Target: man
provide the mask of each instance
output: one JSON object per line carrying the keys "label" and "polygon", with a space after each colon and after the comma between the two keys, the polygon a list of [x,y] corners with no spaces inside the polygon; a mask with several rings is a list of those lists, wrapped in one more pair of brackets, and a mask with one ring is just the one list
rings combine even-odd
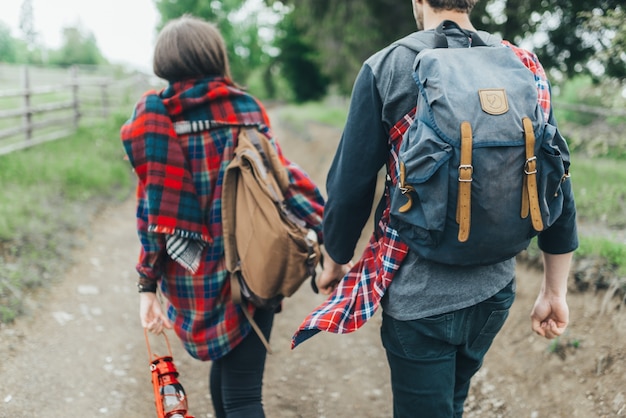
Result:
{"label": "man", "polygon": [[[413,253],[389,224],[388,189],[376,210],[376,229],[364,253],[353,267],[350,263],[355,247],[372,208],[378,170],[387,165],[388,178],[394,185],[397,181],[397,152],[404,133],[412,122],[418,91],[411,69],[418,51],[410,35],[375,54],[365,62],[355,82],[347,122],[327,180],[328,199],[324,218],[325,256],[324,269],[317,282],[320,292],[333,295],[306,319],[294,337],[293,347],[321,330],[339,333],[353,332],[373,315],[379,304],[384,308],[381,337],[391,371],[394,417],[461,417],[471,378],[481,367],[484,356],[507,316],[515,294],[515,257],[489,266],[458,267],[430,262]],[[578,246],[575,219],[575,207],[569,180],[563,187],[564,201],[563,213],[553,226],[540,233],[538,243],[543,252],[545,268],[542,287],[531,313],[531,326],[536,333],[550,339],[561,335],[567,326],[569,313],[566,301],[567,281],[572,253]],[[447,20],[455,24],[443,25],[449,47],[469,47],[467,31],[477,32],[470,21],[469,13],[477,0],[411,0],[418,29],[430,32]],[[532,53],[510,46],[535,75],[542,112],[553,122],[548,84],[542,68]],[[477,34],[487,45],[499,45],[502,41],[484,31]]]}

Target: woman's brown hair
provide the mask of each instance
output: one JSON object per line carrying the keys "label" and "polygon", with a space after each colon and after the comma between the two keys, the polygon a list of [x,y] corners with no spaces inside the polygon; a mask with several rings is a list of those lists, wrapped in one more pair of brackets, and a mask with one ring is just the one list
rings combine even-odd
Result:
{"label": "woman's brown hair", "polygon": [[221,34],[215,25],[196,17],[189,15],[183,16],[169,21],[159,33],[154,50],[153,69],[155,75],[168,81],[176,81],[191,78],[214,76],[221,76],[231,79],[228,57],[224,40]]}

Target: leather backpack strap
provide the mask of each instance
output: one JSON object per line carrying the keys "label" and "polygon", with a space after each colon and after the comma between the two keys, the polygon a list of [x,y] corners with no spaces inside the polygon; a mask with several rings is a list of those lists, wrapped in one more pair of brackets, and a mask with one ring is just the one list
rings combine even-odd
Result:
{"label": "leather backpack strap", "polygon": [[271,143],[269,139],[261,140],[261,134],[257,129],[251,128],[247,129],[249,139],[262,157],[267,168],[273,175],[283,195],[288,189],[290,184],[288,170],[281,162],[276,151]]}
{"label": "leather backpack strap", "polygon": [[526,160],[524,166],[524,175],[522,193],[521,218],[527,218],[530,211],[531,220],[533,227],[536,231],[541,231],[544,229],[539,202],[537,180],[536,176],[537,170],[537,159],[534,154],[535,138],[531,120],[527,117],[522,119],[525,138],[525,152]]}
{"label": "leather backpack strap", "polygon": [[473,171],[472,162],[472,130],[469,122],[465,121],[461,123],[461,137],[460,164],[458,170],[458,194],[457,203],[456,220],[459,225],[458,238],[459,242],[466,242],[469,237],[471,218],[471,188]]}
{"label": "leather backpack strap", "polygon": [[273,353],[270,345],[268,340],[265,337],[260,328],[248,310],[246,305],[247,303],[243,300],[238,276],[241,272],[237,272],[230,275],[231,295],[233,303],[239,306],[246,318],[266,349],[269,355]]}
{"label": "leather backpack strap", "polygon": [[400,168],[399,183],[399,190],[401,191],[402,195],[406,197],[408,201],[404,205],[399,208],[399,212],[403,213],[407,212],[411,209],[413,201],[410,192],[415,191],[414,187],[406,183],[406,168],[404,162],[399,163]]}

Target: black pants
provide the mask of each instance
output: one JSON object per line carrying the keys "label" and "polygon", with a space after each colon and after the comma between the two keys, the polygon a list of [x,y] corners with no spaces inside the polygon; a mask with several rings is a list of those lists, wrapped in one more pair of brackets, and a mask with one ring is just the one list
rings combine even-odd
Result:
{"label": "black pants", "polygon": [[[265,418],[262,402],[262,388],[264,369],[267,352],[261,341],[254,331],[251,331],[238,346],[226,355],[212,363],[209,379],[211,396],[217,418]],[[274,318],[274,311],[257,309],[254,318],[265,336],[269,340]]]}

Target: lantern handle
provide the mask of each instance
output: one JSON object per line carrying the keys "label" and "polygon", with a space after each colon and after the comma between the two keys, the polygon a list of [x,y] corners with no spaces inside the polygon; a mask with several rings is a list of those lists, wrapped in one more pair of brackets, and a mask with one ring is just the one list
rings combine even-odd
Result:
{"label": "lantern handle", "polygon": [[[151,362],[152,362],[154,358],[158,357],[152,353],[151,347],[149,339],[149,333],[147,329],[148,328],[144,328],[144,334],[150,363]],[[170,357],[174,357],[173,356],[169,339],[164,331],[163,331],[159,334],[164,337],[167,347],[168,351]]]}

